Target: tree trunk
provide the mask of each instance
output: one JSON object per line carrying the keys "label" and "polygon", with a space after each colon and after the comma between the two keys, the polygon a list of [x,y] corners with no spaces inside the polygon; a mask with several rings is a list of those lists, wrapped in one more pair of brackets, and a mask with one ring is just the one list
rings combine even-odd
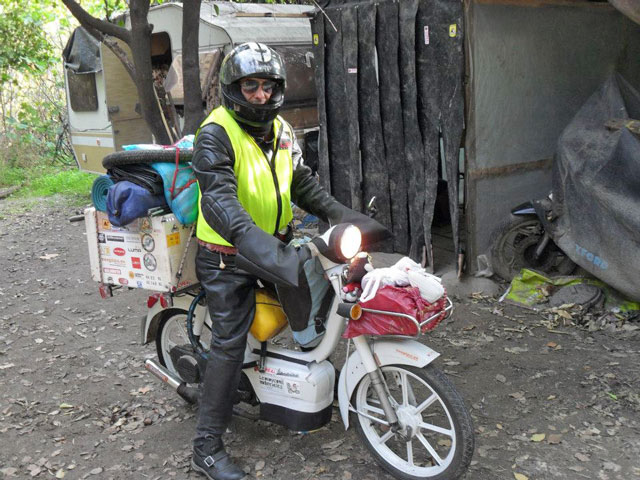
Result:
{"label": "tree trunk", "polygon": [[184,123],[183,134],[194,134],[203,118],[203,103],[200,79],[199,62],[199,29],[201,0],[183,0],[182,58],[184,99]]}
{"label": "tree trunk", "polygon": [[170,138],[163,122],[153,82],[151,55],[151,35],[153,28],[147,21],[147,16],[150,4],[147,0],[130,1],[131,29],[132,41],[130,45],[134,64],[136,68],[136,77],[135,81],[141,108],[141,112],[157,143],[166,145],[170,143]]}

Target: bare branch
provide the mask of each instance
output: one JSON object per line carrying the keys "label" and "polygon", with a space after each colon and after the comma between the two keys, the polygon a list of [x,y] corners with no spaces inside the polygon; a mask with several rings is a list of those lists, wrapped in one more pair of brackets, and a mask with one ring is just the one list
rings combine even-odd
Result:
{"label": "bare branch", "polygon": [[131,44],[131,33],[127,29],[96,18],[91,15],[85,10],[74,0],[61,0],[62,2],[83,27],[87,28],[91,28],[95,31],[99,31],[106,35],[109,35],[117,38],[128,44]]}

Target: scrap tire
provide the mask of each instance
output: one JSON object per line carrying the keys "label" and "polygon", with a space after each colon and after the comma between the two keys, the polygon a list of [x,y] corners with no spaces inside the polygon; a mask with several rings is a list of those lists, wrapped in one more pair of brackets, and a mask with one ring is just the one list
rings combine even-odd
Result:
{"label": "scrap tire", "polygon": [[510,281],[519,273],[522,268],[527,268],[547,273],[552,271],[556,262],[558,254],[557,248],[551,240],[538,260],[534,259],[534,252],[543,233],[543,228],[538,218],[530,216],[513,216],[510,220],[498,228],[496,234],[492,237],[496,239],[491,251],[492,266],[494,273],[505,280]]}
{"label": "scrap tire", "polygon": [[[113,167],[136,164],[148,164],[160,162],[166,162],[175,163],[176,157],[176,153],[175,149],[167,149],[165,150],[130,150],[114,152],[107,155],[103,158],[102,164],[105,169],[109,169]],[[179,155],[179,163],[187,163],[191,161],[193,156],[193,151],[190,149],[181,149]]]}

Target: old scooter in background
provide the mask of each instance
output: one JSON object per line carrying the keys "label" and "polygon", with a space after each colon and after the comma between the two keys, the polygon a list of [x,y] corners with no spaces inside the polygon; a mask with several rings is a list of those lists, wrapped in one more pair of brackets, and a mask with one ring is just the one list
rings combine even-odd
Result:
{"label": "old scooter in background", "polygon": [[549,275],[569,275],[575,270],[576,264],[554,243],[549,233],[544,227],[543,219],[547,219],[551,213],[552,195],[550,194],[547,198],[525,202],[513,208],[509,219],[498,228],[492,250],[492,266],[494,273],[505,280],[510,281],[524,268],[537,270]]}
{"label": "old scooter in background", "polygon": [[586,102],[565,129],[559,139],[552,172],[552,195],[545,199],[518,206],[512,212],[512,219],[502,230],[495,233],[496,241],[492,250],[492,265],[495,273],[509,281],[523,267],[564,274],[572,272],[572,262],[633,300],[640,300],[640,215],[640,95],[621,75],[613,74]]}

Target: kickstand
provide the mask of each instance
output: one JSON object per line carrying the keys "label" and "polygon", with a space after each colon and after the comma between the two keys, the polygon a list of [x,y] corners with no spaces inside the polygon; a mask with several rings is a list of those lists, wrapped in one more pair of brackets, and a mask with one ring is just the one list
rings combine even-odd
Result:
{"label": "kickstand", "polygon": [[267,352],[267,341],[261,342],[260,356],[258,365],[258,369],[260,373],[264,373],[265,371],[265,364]]}

